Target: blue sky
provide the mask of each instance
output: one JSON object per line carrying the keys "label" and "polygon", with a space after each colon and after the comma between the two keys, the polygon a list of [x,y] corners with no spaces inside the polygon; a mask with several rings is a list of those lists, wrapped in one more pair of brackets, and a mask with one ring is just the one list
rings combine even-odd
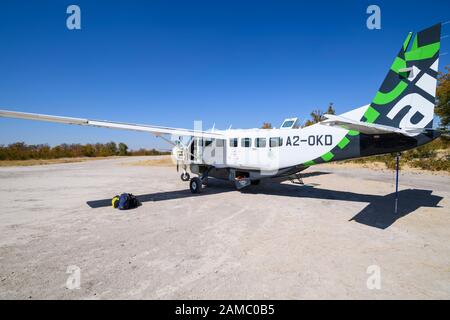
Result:
{"label": "blue sky", "polygon": [[[266,120],[278,127],[284,118],[294,116],[306,118],[311,110],[325,107],[333,101],[338,112],[344,112],[371,102],[408,31],[417,31],[439,22],[450,21],[450,1],[263,1],[71,1],[6,1],[0,2],[0,71],[0,109],[4,109],[129,122],[192,128],[194,120],[202,120],[206,129],[215,123],[216,128],[245,128],[258,127]],[[166,148],[166,144],[146,134],[123,131],[8,119],[0,119],[0,145],[18,141],[53,144],[123,141],[133,148],[146,147]],[[70,31],[66,27],[66,7],[75,3],[81,7],[81,30]],[[381,7],[381,30],[366,29],[366,9],[372,3]],[[441,53],[450,52],[450,37],[442,40]],[[440,70],[450,63],[450,54],[441,56]],[[450,24],[443,26],[443,35],[450,35]]]}

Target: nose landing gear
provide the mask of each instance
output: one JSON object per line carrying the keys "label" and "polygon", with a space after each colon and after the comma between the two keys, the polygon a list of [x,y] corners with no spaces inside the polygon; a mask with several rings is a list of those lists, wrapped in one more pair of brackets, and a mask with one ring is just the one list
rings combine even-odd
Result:
{"label": "nose landing gear", "polygon": [[190,176],[189,173],[188,174],[185,170],[181,175],[181,180],[187,182],[185,181],[189,181],[190,180]]}

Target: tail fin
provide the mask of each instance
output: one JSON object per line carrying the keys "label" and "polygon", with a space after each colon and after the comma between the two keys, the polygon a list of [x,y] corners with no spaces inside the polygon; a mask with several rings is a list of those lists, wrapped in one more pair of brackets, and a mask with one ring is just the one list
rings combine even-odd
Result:
{"label": "tail fin", "polygon": [[433,123],[439,56],[441,27],[439,23],[414,35],[411,31],[406,38],[388,73],[375,97],[360,121],[385,125],[400,128],[431,128]]}

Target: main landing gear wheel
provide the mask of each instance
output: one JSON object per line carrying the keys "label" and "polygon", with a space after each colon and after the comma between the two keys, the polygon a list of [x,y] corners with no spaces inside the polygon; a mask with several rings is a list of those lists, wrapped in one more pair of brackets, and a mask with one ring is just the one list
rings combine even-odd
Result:
{"label": "main landing gear wheel", "polygon": [[190,180],[190,176],[189,173],[185,172],[181,174],[181,180],[184,181],[188,181]]}
{"label": "main landing gear wheel", "polygon": [[202,188],[202,181],[197,177],[190,179],[190,191],[195,194],[200,193]]}

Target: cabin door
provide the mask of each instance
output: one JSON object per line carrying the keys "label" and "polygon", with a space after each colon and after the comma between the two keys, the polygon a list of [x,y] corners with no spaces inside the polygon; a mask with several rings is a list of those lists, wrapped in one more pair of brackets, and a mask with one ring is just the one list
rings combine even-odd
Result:
{"label": "cabin door", "polygon": [[226,140],[222,139],[203,139],[203,163],[217,167],[226,167]]}

